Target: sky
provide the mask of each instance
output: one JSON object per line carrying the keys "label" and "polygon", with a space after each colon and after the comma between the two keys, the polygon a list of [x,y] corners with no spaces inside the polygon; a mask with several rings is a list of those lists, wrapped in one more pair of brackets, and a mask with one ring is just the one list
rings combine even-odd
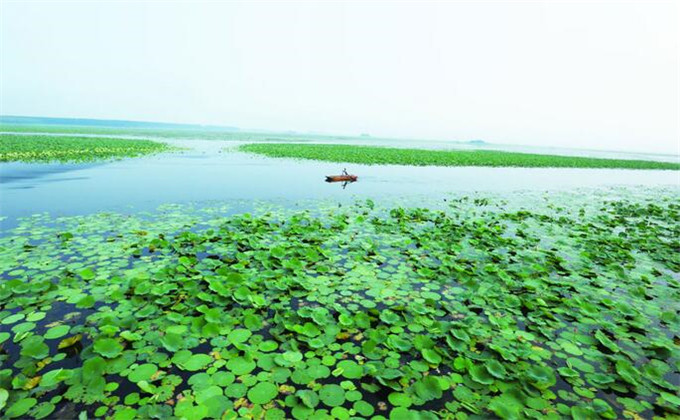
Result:
{"label": "sky", "polygon": [[477,139],[497,143],[680,154],[679,5],[677,1],[614,1],[320,2],[50,1],[0,0],[0,114],[211,124],[264,129],[465,141]]}

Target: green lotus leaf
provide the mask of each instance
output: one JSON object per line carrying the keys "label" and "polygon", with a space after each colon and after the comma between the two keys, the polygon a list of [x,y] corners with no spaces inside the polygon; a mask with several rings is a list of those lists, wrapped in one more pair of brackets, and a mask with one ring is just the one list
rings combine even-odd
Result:
{"label": "green lotus leaf", "polygon": [[607,337],[601,330],[597,330],[595,333],[595,338],[604,346],[610,350],[615,353],[620,351],[620,349],[618,345]]}
{"label": "green lotus leaf", "polygon": [[374,413],[375,411],[374,407],[370,404],[364,401],[356,401],[353,405],[353,409],[359,414],[364,417],[367,418],[371,417]]}
{"label": "green lotus leaf", "polygon": [[160,341],[164,348],[171,352],[175,352],[184,347],[185,343],[183,337],[179,334],[171,333],[167,333],[163,336],[162,336]]}
{"label": "green lotus leaf", "polygon": [[5,406],[9,397],[9,394],[7,390],[3,388],[0,388],[0,410],[4,409]]}
{"label": "green lotus leaf", "polygon": [[341,325],[346,326],[348,327],[353,325],[354,323],[354,319],[350,316],[344,313],[339,315],[338,320],[338,321]]}
{"label": "green lotus leaf", "polygon": [[46,358],[49,354],[49,348],[44,342],[44,338],[40,336],[34,336],[36,335],[28,337],[21,342],[21,348],[20,355],[25,356],[40,360]]}
{"label": "green lotus leaf", "polygon": [[468,370],[471,377],[475,382],[485,385],[491,385],[494,381],[494,377],[490,375],[489,371],[487,369],[484,365],[472,365]]}
{"label": "green lotus leaf", "polygon": [[34,398],[23,398],[18,400],[9,406],[5,414],[9,418],[23,417],[31,408],[37,404],[37,400]]}
{"label": "green lotus leaf", "polygon": [[1,323],[5,325],[11,324],[16,322],[25,318],[25,314],[18,313],[16,314],[10,315],[2,319]]}
{"label": "green lotus leaf", "polygon": [[284,258],[286,254],[285,249],[281,246],[274,246],[276,247],[272,247],[270,251],[271,255],[279,259],[280,259]]}
{"label": "green lotus leaf", "polygon": [[341,406],[345,401],[345,390],[341,386],[334,384],[327,384],[322,386],[319,392],[319,397],[322,402],[326,405],[332,407]]}
{"label": "green lotus leaf", "polygon": [[318,397],[317,393],[311,390],[300,390],[296,392],[296,395],[304,405],[310,408],[314,408],[318,405],[319,401],[319,397]]}
{"label": "green lotus leaf", "polygon": [[222,318],[222,314],[218,308],[211,308],[204,313],[205,320],[211,323],[220,323]]}
{"label": "green lotus leaf", "polygon": [[451,332],[452,335],[459,340],[460,340],[467,343],[471,341],[471,339],[467,332],[461,329],[452,329]]}
{"label": "green lotus leaf", "polygon": [[547,366],[532,365],[527,371],[527,376],[530,380],[532,384],[536,387],[540,389],[546,389],[556,384],[556,377],[553,370]]}
{"label": "green lotus leaf", "polygon": [[225,390],[225,395],[231,398],[240,398],[246,395],[247,390],[247,386],[242,383],[231,383]]}
{"label": "green lotus leaf", "polygon": [[590,364],[580,359],[572,357],[568,357],[570,358],[567,358],[567,362],[568,366],[569,366],[586,373],[591,373],[595,372],[595,368]]}
{"label": "green lotus leaf", "polygon": [[40,419],[45,418],[49,416],[53,413],[56,407],[53,403],[49,402],[42,402],[35,407],[31,412],[35,419]]}
{"label": "green lotus leaf", "polygon": [[615,378],[610,375],[602,373],[594,373],[592,374],[586,374],[586,379],[590,382],[597,386],[601,387],[608,384],[615,382]]}
{"label": "green lotus leaf", "polygon": [[84,269],[85,270],[80,271],[79,275],[85,280],[91,280],[95,278],[95,273],[92,269],[88,268]]}
{"label": "green lotus leaf", "polygon": [[137,410],[133,408],[127,407],[119,410],[118,410],[114,416],[114,420],[132,420],[136,418],[137,418]]}
{"label": "green lotus leaf", "polygon": [[213,361],[212,357],[206,354],[193,354],[185,361],[179,364],[181,368],[185,370],[192,371],[197,371],[202,369]]}
{"label": "green lotus leaf", "polygon": [[121,336],[120,337],[130,342],[138,341],[142,339],[142,335],[138,333],[134,333],[130,331],[122,331],[119,335]]}
{"label": "green lotus leaf", "polygon": [[263,352],[271,352],[277,349],[279,344],[275,341],[269,340],[268,341],[264,341],[262,342],[258,345],[258,349]]}
{"label": "green lotus leaf", "polygon": [[149,394],[156,394],[156,387],[153,385],[148,383],[148,381],[142,380],[138,382],[137,383],[137,387],[138,385],[139,389]]}
{"label": "green lotus leaf", "polygon": [[388,399],[391,404],[395,406],[402,407],[410,407],[413,403],[412,398],[408,394],[404,393],[397,392],[393,392],[388,395]]}
{"label": "green lotus leaf", "polygon": [[95,352],[105,357],[110,358],[114,358],[118,356],[123,350],[123,346],[116,340],[111,338],[99,338],[94,341],[93,347]]}
{"label": "green lotus leaf", "polygon": [[239,344],[247,341],[252,334],[249,330],[243,329],[235,329],[229,333],[227,337],[228,341],[234,344]]}
{"label": "green lotus leaf", "polygon": [[405,338],[400,336],[393,335],[388,338],[388,345],[392,348],[398,351],[403,352],[408,352],[412,347],[412,342]]}
{"label": "green lotus leaf", "polygon": [[273,399],[278,395],[278,388],[275,384],[267,382],[260,382],[249,390],[247,394],[248,398],[252,403],[257,404],[265,404],[269,402]]}
{"label": "green lotus leaf", "polygon": [[157,366],[153,364],[148,363],[144,364],[138,366],[131,371],[128,376],[128,380],[132,382],[149,381],[152,377],[158,370]]}
{"label": "green lotus leaf", "polygon": [[626,360],[618,360],[615,365],[616,371],[621,379],[633,385],[638,385],[639,383],[640,373],[631,363]]}
{"label": "green lotus leaf", "polygon": [[677,395],[662,391],[659,395],[661,396],[656,400],[658,401],[665,404],[675,408],[676,410],[680,408],[680,397]]}
{"label": "green lotus leaf", "polygon": [[74,373],[70,370],[61,368],[59,369],[53,370],[43,374],[40,380],[40,387],[50,387],[55,385],[62,381],[70,378]]}
{"label": "green lotus leaf", "polygon": [[232,359],[227,362],[226,366],[234,375],[238,376],[247,374],[256,368],[256,363],[252,359],[244,357],[237,357]]}
{"label": "green lotus leaf", "polygon": [[442,358],[441,356],[435,349],[425,348],[421,350],[423,357],[426,361],[432,364],[437,365],[442,362]]}
{"label": "green lotus leaf", "polygon": [[429,401],[435,399],[441,398],[442,394],[442,390],[441,385],[439,381],[436,377],[432,376],[427,376],[422,379],[414,383],[413,387],[418,397],[425,401]]}
{"label": "green lotus leaf", "polygon": [[388,324],[393,324],[399,322],[401,318],[397,314],[392,311],[388,310],[384,310],[386,311],[382,311],[380,315],[380,319],[384,322]]}
{"label": "green lotus leaf", "polygon": [[389,416],[389,420],[419,420],[421,417],[419,412],[409,409],[405,407],[396,407],[391,410]]}
{"label": "green lotus leaf", "polygon": [[198,404],[203,404],[214,397],[219,396],[223,396],[223,392],[222,388],[216,385],[211,385],[213,386],[208,386],[200,389],[196,391],[195,395],[195,399]]}
{"label": "green lotus leaf", "polygon": [[490,360],[485,362],[485,366],[488,372],[493,376],[499,379],[504,379],[508,373],[505,368],[501,363],[496,360]]}
{"label": "green lotus leaf", "polygon": [[12,332],[14,332],[15,336],[15,337],[19,337],[28,335],[27,333],[32,330],[36,327],[36,324],[31,322],[23,322],[12,327]]}
{"label": "green lotus leaf", "polygon": [[45,318],[47,314],[44,312],[40,311],[36,311],[31,313],[26,316],[26,320],[30,322],[36,322],[41,320]]}
{"label": "green lotus leaf", "polygon": [[506,420],[512,420],[524,418],[522,411],[524,407],[513,395],[503,394],[496,397],[491,400],[488,406],[489,410],[493,411],[499,418]]}
{"label": "green lotus leaf", "polygon": [[91,308],[95,305],[96,302],[94,297],[90,295],[88,295],[83,297],[76,302],[76,307],[80,309],[84,309]]}
{"label": "green lotus leaf", "polygon": [[592,408],[588,407],[578,406],[571,406],[571,416],[573,420],[588,420],[595,419],[599,418],[599,417]]}
{"label": "green lotus leaf", "polygon": [[342,376],[349,379],[357,379],[363,377],[363,367],[353,361],[349,360],[343,360],[338,362],[337,366],[341,371]]}
{"label": "green lotus leaf", "polygon": [[562,348],[568,353],[576,356],[580,356],[583,355],[583,351],[579,348],[577,344],[571,342],[565,341],[561,343]]}
{"label": "green lotus leaf", "polygon": [[315,324],[307,322],[300,328],[298,332],[304,335],[309,337],[313,337],[318,336],[321,332],[317,326]]}
{"label": "green lotus leaf", "polygon": [[46,339],[54,339],[62,337],[66,335],[70,331],[70,327],[67,325],[60,325],[51,328],[46,331],[44,335],[45,340]]}

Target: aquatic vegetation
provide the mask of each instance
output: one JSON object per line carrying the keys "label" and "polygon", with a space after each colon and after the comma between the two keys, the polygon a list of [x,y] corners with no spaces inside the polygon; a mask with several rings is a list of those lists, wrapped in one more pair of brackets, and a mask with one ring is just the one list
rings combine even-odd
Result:
{"label": "aquatic vegetation", "polygon": [[20,135],[0,134],[0,162],[14,161],[31,162],[48,162],[52,161],[67,162],[76,162],[100,160],[128,157],[132,157],[161,152],[169,149],[168,144],[147,140],[136,140],[117,138],[107,138],[66,136],[28,135]]}
{"label": "aquatic vegetation", "polygon": [[649,199],[630,194],[521,196],[516,203],[485,197],[455,197],[427,207],[383,207],[369,201],[350,206],[303,210],[274,210],[225,216],[224,209],[197,214],[177,205],[147,216],[105,214],[54,219],[46,215],[30,217],[0,239],[0,416],[76,418],[84,410],[88,416],[124,419],[153,417],[218,418],[440,418],[444,417],[563,418],[669,417],[680,415],[680,336],[680,240],[680,194],[668,190]]}
{"label": "aquatic vegetation", "polygon": [[432,150],[332,144],[297,144],[270,143],[266,144],[247,144],[240,146],[238,150],[278,158],[286,158],[307,159],[333,162],[367,164],[372,165],[383,164],[423,166],[471,166],[516,167],[607,168],[680,170],[680,163],[639,160],[611,159],[520,153],[486,150]]}

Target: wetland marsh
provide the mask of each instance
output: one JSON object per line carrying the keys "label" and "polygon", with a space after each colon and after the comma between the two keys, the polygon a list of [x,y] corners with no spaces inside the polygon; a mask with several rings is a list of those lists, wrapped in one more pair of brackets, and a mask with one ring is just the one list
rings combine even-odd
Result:
{"label": "wetland marsh", "polygon": [[[676,162],[648,162],[635,169],[399,166],[393,160],[329,162],[263,157],[240,150],[276,150],[269,155],[300,157],[301,150],[364,151],[354,146],[249,143],[260,134],[226,142],[163,134],[142,139],[89,139],[100,144],[150,147],[128,159],[115,153],[97,152],[96,159],[61,159],[71,163],[0,162],[0,210],[3,217],[0,244],[0,415],[10,418],[260,418],[413,419],[458,418],[673,418],[680,414],[680,240],[680,189]],[[344,190],[323,182],[323,176],[338,172],[345,165],[360,178]],[[2,134],[3,147],[34,137]],[[399,153],[415,162],[423,155],[402,149]]]}

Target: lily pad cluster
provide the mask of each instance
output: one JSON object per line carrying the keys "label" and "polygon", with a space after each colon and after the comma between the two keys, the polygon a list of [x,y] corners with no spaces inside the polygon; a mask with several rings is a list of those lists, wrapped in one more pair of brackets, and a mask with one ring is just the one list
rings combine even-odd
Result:
{"label": "lily pad cluster", "polygon": [[33,134],[0,134],[0,162],[10,162],[14,161],[43,163],[50,162],[84,162],[134,157],[161,152],[172,149],[167,144],[150,140],[106,137],[66,136],[58,136],[46,134],[39,135]]}
{"label": "lily pad cluster", "polygon": [[221,210],[201,218],[178,207],[154,215],[153,219],[112,214],[55,219],[45,215],[30,218],[0,239],[0,363],[0,414],[4,417],[189,418],[366,418],[383,419],[490,418],[673,418],[680,415],[680,195],[670,191],[651,201],[633,195],[569,200],[549,196],[530,207],[480,198],[455,198],[437,207],[382,207],[370,201],[333,209],[283,210],[227,215]]}
{"label": "lily pad cluster", "polygon": [[387,147],[350,144],[314,144],[278,143],[250,143],[239,146],[239,150],[275,158],[286,158],[303,159],[344,163],[352,163],[374,165],[446,166],[528,167],[591,168],[611,168],[673,170],[680,170],[680,163],[645,160],[615,159],[511,152],[494,150],[465,149],[451,150],[428,150],[420,148]]}

